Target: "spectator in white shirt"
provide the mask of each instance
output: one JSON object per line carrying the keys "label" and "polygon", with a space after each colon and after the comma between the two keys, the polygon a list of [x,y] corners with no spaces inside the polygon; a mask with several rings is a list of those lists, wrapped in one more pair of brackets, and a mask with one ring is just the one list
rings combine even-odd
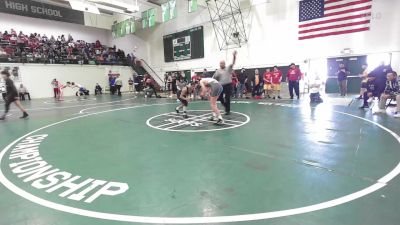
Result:
{"label": "spectator in white shirt", "polygon": [[28,97],[28,100],[31,100],[30,94],[26,87],[22,84],[20,84],[20,86],[18,90],[20,99],[22,101],[26,100],[25,99],[25,95],[29,96]]}
{"label": "spectator in white shirt", "polygon": [[317,74],[314,79],[310,80],[309,86],[310,90],[310,99],[311,103],[322,103],[323,101],[320,94],[320,90],[322,83],[322,82]]}

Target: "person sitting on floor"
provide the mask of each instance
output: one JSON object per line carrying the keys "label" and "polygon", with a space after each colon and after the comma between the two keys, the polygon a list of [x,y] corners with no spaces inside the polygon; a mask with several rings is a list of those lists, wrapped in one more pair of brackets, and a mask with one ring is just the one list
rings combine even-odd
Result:
{"label": "person sitting on floor", "polygon": [[27,95],[28,96],[28,100],[31,100],[30,94],[26,87],[22,84],[20,84],[20,86],[18,90],[20,99],[21,101],[25,101],[25,95]]}
{"label": "person sitting on floor", "polygon": [[322,103],[323,101],[320,94],[320,88],[322,83],[318,75],[314,78],[315,79],[311,81],[309,85],[310,89],[310,103]]}
{"label": "person sitting on floor", "polygon": [[381,96],[379,103],[379,110],[375,112],[378,113],[386,113],[386,108],[385,110],[387,100],[390,99],[396,99],[397,105],[397,112],[395,115],[396,118],[400,118],[400,87],[399,83],[397,79],[397,73],[393,71],[387,74],[387,80],[385,89]]}
{"label": "person sitting on floor", "polygon": [[375,78],[373,77],[368,77],[368,80],[365,86],[366,89],[363,94],[363,105],[360,107],[358,108],[362,109],[369,108],[369,103],[368,103],[370,98],[379,97],[379,93],[378,89],[376,85]]}
{"label": "person sitting on floor", "polygon": [[95,91],[95,95],[102,95],[102,87],[97,83],[96,82]]}

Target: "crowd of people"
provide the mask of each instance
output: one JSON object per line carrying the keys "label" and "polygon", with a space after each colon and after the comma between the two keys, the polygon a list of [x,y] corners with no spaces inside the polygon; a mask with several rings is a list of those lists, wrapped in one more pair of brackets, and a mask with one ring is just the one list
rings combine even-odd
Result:
{"label": "crowd of people", "polygon": [[[134,72],[133,76],[129,78],[127,82],[128,84],[128,92],[136,94],[137,93],[144,92],[145,96],[145,98],[150,97],[151,97],[154,93],[155,97],[160,97],[157,93],[157,91],[156,84],[154,80],[149,74],[139,75],[135,72]],[[116,73],[114,73],[110,70],[108,74],[108,82],[110,94],[113,95],[118,94],[116,95],[121,96],[122,94],[121,90],[125,82],[121,79],[120,74]]]}
{"label": "crowd of people", "polygon": [[[226,65],[226,61],[221,61],[218,69],[211,73],[204,69],[203,73],[196,74],[188,80],[182,73],[170,73],[165,74],[165,88],[171,98],[176,95],[176,98],[180,101],[180,105],[176,109],[177,113],[183,112],[183,118],[188,118],[187,110],[190,99],[208,99],[213,113],[211,120],[216,121],[216,125],[225,123],[217,106],[219,100],[224,108],[225,115],[229,115],[231,98],[250,98],[259,99],[264,98],[281,99],[281,85],[283,78],[283,74],[279,67],[266,68],[262,75],[259,69],[254,70],[254,76],[248,76],[244,68],[237,72],[233,68],[236,62],[236,50],[233,54],[232,64]],[[383,63],[370,72],[367,64],[362,65],[360,97],[359,95],[358,99],[363,100],[363,105],[359,108],[368,108],[375,97],[379,102],[379,109],[375,113],[381,113],[386,112],[387,102],[388,100],[400,102],[400,89],[399,78],[396,72],[390,66]],[[135,73],[127,82],[130,94],[143,91],[146,97],[154,95],[158,98],[156,84],[150,75],[146,74],[143,77]],[[6,97],[6,112],[8,111],[10,104],[14,102],[24,112],[23,117],[27,117],[26,113],[18,101],[25,99],[26,94],[30,100],[30,95],[25,86],[21,85],[18,90],[11,87],[8,71],[2,72],[4,80],[6,80],[7,92],[10,91],[12,97]],[[289,68],[286,74],[286,81],[288,84],[290,99],[300,98],[299,82],[304,77],[299,67],[292,63]],[[66,82],[65,86],[55,79],[51,83],[54,93],[54,97],[58,100],[63,101],[63,89],[68,88],[77,89],[76,96],[89,95],[89,90],[85,87],[74,82]],[[124,83],[119,74],[109,71],[108,76],[108,82],[110,94],[121,96]],[[340,63],[336,74],[341,97],[347,95],[347,88],[348,76],[350,73],[344,64]],[[322,83],[318,76],[309,84],[310,96],[310,101],[318,103],[322,102],[320,91]],[[97,82],[94,91],[95,95],[102,95],[103,89]],[[400,105],[397,103],[397,111],[395,117],[400,119]],[[19,96],[18,100],[15,96]]]}
{"label": "crowd of people", "polygon": [[[230,96],[230,98],[249,98],[260,99],[264,98],[269,99],[281,99],[281,85],[283,81],[283,73],[277,65],[271,68],[266,68],[262,75],[259,69],[255,69],[254,76],[249,76],[244,67],[240,71],[236,71],[230,66],[234,65],[235,61],[227,67],[225,65],[225,61],[221,61],[219,69],[212,73],[207,71],[207,68],[201,73],[197,73],[189,80],[184,77],[181,72],[167,73],[164,76],[164,89],[169,92],[169,97],[173,97],[182,86],[189,82],[193,83],[194,86],[193,91],[193,97],[195,98],[199,97],[200,80],[204,78],[214,78],[219,79],[221,76],[221,69],[228,69],[229,77],[227,78],[223,78],[221,82],[224,86],[224,95]],[[303,75],[299,68],[293,62],[289,68],[286,77],[289,87],[290,99],[300,98],[300,87],[299,83],[303,76]]]}
{"label": "crowd of people", "polygon": [[94,44],[83,40],[75,40],[70,34],[66,36],[62,35],[55,37],[52,35],[48,36],[44,34],[33,33],[29,34],[24,34],[21,30],[18,34],[13,28],[11,31],[0,31],[0,61],[10,62],[33,63],[68,64],[66,63],[77,64],[118,64],[125,65],[135,60],[135,57],[131,54],[125,55],[124,51],[115,47],[117,46],[110,47],[104,46],[98,39]]}
{"label": "crowd of people", "polygon": [[[385,113],[388,105],[389,105],[388,100],[392,101],[397,103],[397,107],[395,117],[400,119],[400,104],[398,104],[400,101],[400,78],[395,70],[394,71],[390,65],[386,65],[383,61],[380,65],[372,70],[370,70],[367,63],[362,64],[362,71],[359,76],[361,79],[361,83],[360,94],[357,99],[363,102],[359,109],[369,109],[372,102],[376,99],[378,100],[378,105],[379,109],[374,112],[377,113]],[[339,68],[336,73],[340,96],[346,96],[348,89],[348,75],[350,75],[350,72],[344,63],[339,63]]]}

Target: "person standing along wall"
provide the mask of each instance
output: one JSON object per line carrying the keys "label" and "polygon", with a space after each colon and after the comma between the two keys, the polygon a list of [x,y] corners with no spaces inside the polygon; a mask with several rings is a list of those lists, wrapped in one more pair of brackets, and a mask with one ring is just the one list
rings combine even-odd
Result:
{"label": "person standing along wall", "polygon": [[365,63],[362,66],[362,70],[363,70],[359,77],[361,78],[361,82],[360,95],[357,99],[362,99],[365,91],[367,90],[368,74],[369,74],[368,65],[369,64]]}
{"label": "person standing along wall", "polygon": [[255,98],[260,99],[261,95],[260,90],[261,83],[261,79],[262,79],[258,69],[255,69],[255,73],[253,82],[253,86],[252,97]]}
{"label": "person standing along wall", "polygon": [[233,87],[232,96],[230,97],[236,98],[236,94],[238,90],[238,82],[239,84],[237,75],[234,70],[232,73],[232,89]]}
{"label": "person standing along wall", "polygon": [[347,69],[343,63],[340,63],[339,65],[339,69],[336,73],[338,81],[339,91],[340,89],[340,95],[344,97],[347,93],[347,77],[350,73]]}
{"label": "person standing along wall", "polygon": [[118,95],[118,96],[122,96],[121,89],[123,85],[122,78],[121,80],[120,75],[117,75],[115,81],[115,85]]}
{"label": "person standing along wall", "polygon": [[233,51],[233,59],[232,64],[227,67],[226,68],[226,63],[224,60],[220,61],[220,67],[215,73],[213,77],[216,80],[223,86],[223,93],[219,95],[218,99],[222,104],[225,108],[225,115],[229,115],[230,113],[230,102],[232,91],[232,74],[234,64],[235,65],[236,61],[237,51]]}
{"label": "person standing along wall", "polygon": [[54,98],[58,99],[59,97],[59,84],[57,80],[55,79],[53,79],[53,81],[51,83],[53,90],[54,94]]}
{"label": "person standing along wall", "polygon": [[245,86],[246,81],[247,79],[247,75],[245,74],[245,70],[243,67],[238,76],[238,85],[237,89],[236,98],[242,98],[246,87]]}
{"label": "person standing along wall", "polygon": [[276,94],[278,99],[281,99],[280,93],[281,89],[282,73],[278,68],[277,66],[274,66],[272,76],[272,85],[273,99],[276,99]]}
{"label": "person standing along wall", "polygon": [[265,98],[271,99],[269,98],[271,98],[270,94],[271,96],[272,88],[272,74],[270,70],[270,68],[267,68],[264,73],[263,78],[264,82],[264,86]]}
{"label": "person standing along wall", "polygon": [[293,99],[294,97],[294,96],[293,92],[294,90],[298,100],[300,98],[299,81],[300,81],[302,74],[299,68],[298,69],[294,63],[292,63],[287,73],[287,80],[289,85],[289,89],[290,99]]}
{"label": "person standing along wall", "polygon": [[110,94],[113,95],[115,94],[115,89],[116,91],[115,84],[116,79],[113,75],[113,73],[112,75],[110,70],[109,79],[109,86]]}

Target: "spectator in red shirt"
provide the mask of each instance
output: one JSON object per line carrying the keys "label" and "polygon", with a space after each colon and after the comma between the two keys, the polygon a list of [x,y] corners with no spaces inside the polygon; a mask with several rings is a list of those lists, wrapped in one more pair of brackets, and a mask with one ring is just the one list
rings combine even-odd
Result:
{"label": "spectator in red shirt", "polygon": [[294,98],[293,91],[294,90],[298,100],[300,97],[299,84],[302,74],[299,68],[298,69],[294,63],[292,63],[287,73],[287,79],[289,86],[290,99],[292,99]]}
{"label": "spectator in red shirt", "polygon": [[272,74],[269,68],[267,68],[263,75],[264,85],[264,91],[267,98],[271,98],[270,95],[272,91]]}
{"label": "spectator in red shirt", "polygon": [[282,73],[278,68],[277,66],[274,66],[274,70],[272,74],[272,83],[273,99],[276,99],[276,93],[278,99],[281,99],[280,94],[281,89]]}

